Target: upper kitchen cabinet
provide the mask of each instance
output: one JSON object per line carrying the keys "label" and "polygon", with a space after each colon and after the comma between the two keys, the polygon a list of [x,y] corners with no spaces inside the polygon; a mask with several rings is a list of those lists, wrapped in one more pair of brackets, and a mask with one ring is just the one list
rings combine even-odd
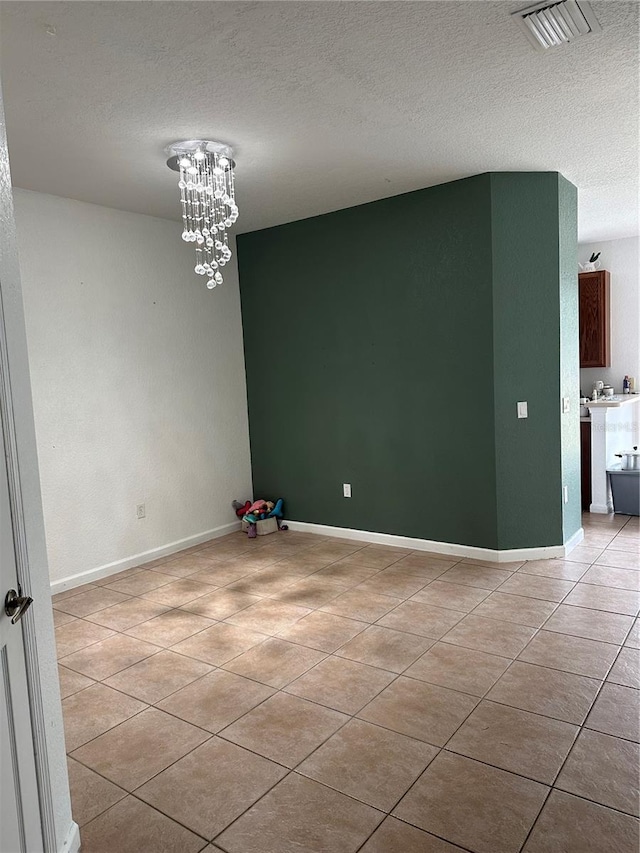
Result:
{"label": "upper kitchen cabinet", "polygon": [[580,338],[580,367],[584,368],[605,367],[610,367],[610,274],[606,269],[593,272],[579,273],[579,316]]}

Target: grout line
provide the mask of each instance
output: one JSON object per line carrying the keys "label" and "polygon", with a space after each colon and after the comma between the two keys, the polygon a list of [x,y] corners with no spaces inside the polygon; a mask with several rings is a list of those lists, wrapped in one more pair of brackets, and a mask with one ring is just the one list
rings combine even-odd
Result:
{"label": "grout line", "polygon": [[[219,739],[224,740],[224,744],[234,746],[271,764],[275,765],[279,768],[285,771],[285,774],[275,782],[249,806],[244,810],[246,811],[254,805],[271,790],[288,776],[292,771],[290,768],[278,762],[266,758],[262,755],[254,751],[232,741],[220,737],[218,733],[214,734],[206,730],[202,730],[209,734],[209,738],[202,742],[166,767],[159,771],[151,777],[140,784],[130,793],[136,797],[136,792],[163,773],[190,755],[201,747],[209,744],[212,740]],[[181,822],[177,819],[162,811],[160,807],[147,802],[138,796],[141,801],[151,806],[172,819]],[[196,832],[192,828],[191,832]]]}
{"label": "grout line", "polygon": [[[115,806],[128,796],[131,795],[125,789],[98,773],[92,768],[91,768],[74,758],[69,754],[67,753],[65,757],[94,773],[115,787],[124,794],[117,802],[104,808],[81,826],[79,824],[80,830]],[[72,816],[74,820],[76,818]]]}
{"label": "grout line", "polygon": [[347,798],[376,812],[380,815],[380,819],[374,830],[378,828],[388,815],[384,810],[377,808],[350,795],[340,791],[322,782],[303,775],[290,768],[286,775],[284,776],[255,801],[250,805],[221,831],[214,836],[211,843],[219,844],[216,839],[229,829],[243,817],[249,811],[254,807],[277,786],[293,775],[323,787],[338,794]]}
{"label": "grout line", "polygon": [[[592,701],[582,724],[580,724],[579,729],[565,758],[555,776],[548,794],[541,809],[529,830],[521,849],[522,850],[526,844],[535,827],[542,812],[553,790],[563,791],[564,789],[556,787],[556,784],[562,773],[562,772],[574,750],[580,736],[585,729],[585,725],[595,705],[603,690],[606,683],[606,679],[612,670],[625,645],[621,645],[617,654],[600,685]],[[612,808],[611,806],[607,806],[603,803],[598,803],[586,797],[581,798],[598,804],[607,808]],[[632,624],[625,636],[626,641],[633,626]],[[618,809],[612,809],[620,814],[629,814]],[[581,795],[573,794],[576,797]],[[565,793],[573,793],[565,791]]]}
{"label": "grout line", "polygon": [[[84,763],[71,754],[87,746],[106,734],[112,731],[122,725],[139,716],[150,708],[152,706],[146,705],[146,706],[125,719],[115,724],[104,731],[96,735],[85,742],[74,747],[70,750],[66,751],[66,755],[81,763]],[[127,694],[122,694],[130,698],[134,698],[136,697],[131,697]],[[111,780],[113,784],[118,784]],[[101,681],[96,683],[101,684]],[[93,769],[90,766],[89,769]],[[119,784],[118,787],[122,787]]]}
{"label": "grout line", "polygon": [[[432,836],[444,842],[448,845],[458,848],[466,853],[477,853],[471,849],[459,843],[455,844],[444,837],[437,834],[431,830],[427,831],[403,818],[396,816],[391,811],[386,815],[385,820],[392,819],[412,828],[416,829],[428,836]],[[354,853],[359,853],[378,830],[382,824],[379,824],[374,830],[357,849]],[[403,853],[403,851],[393,851],[393,853]],[[396,803],[395,809],[399,803]]]}
{"label": "grout line", "polygon": [[[206,732],[211,736],[208,740],[195,747],[189,752],[192,752],[200,746],[207,742],[213,737],[219,737],[229,743],[255,755],[266,761],[268,761],[277,765],[287,771],[285,775],[266,791],[255,801],[252,803],[239,815],[219,833],[213,838],[215,838],[227,829],[241,817],[251,808],[255,805],[265,796],[277,785],[281,782],[285,780],[291,773],[296,772],[296,768],[314,753],[318,749],[322,746],[339,731],[350,722],[355,719],[354,715],[349,714],[342,711],[338,711],[338,709],[331,708],[328,706],[321,705],[321,704],[305,698],[306,697],[297,697],[293,694],[289,694],[283,689],[275,689],[273,693],[260,702],[255,706],[230,723],[218,732],[214,734],[205,729],[202,730]],[[318,706],[330,710],[335,711],[342,714],[347,717],[344,723],[337,729],[328,735],[323,742],[316,747],[311,753],[303,758],[295,765],[291,768],[287,766],[282,764],[274,759],[268,758],[260,753],[258,753],[242,744],[237,743],[233,741],[228,740],[224,737],[224,733],[225,729],[229,728],[244,717],[246,716],[259,707],[275,695],[278,693],[283,693],[288,696],[294,695],[294,697]],[[380,812],[382,815],[382,819],[380,822],[385,819],[387,813],[382,810],[370,805],[369,803],[365,803],[368,807]],[[304,776],[304,778],[308,779],[313,782],[323,785],[328,788],[332,790],[337,790],[326,784],[314,779]],[[163,709],[158,709],[184,722],[188,722],[177,716]],[[358,802],[364,802],[354,797],[350,796],[350,795],[340,791],[337,793],[339,793],[350,798]],[[147,780],[140,786],[134,790],[137,790],[149,781],[156,777],[154,775],[151,779]],[[176,763],[190,753],[186,753],[185,755],[178,759],[172,763]],[[156,776],[168,768],[168,767],[160,771]],[[135,796],[135,792],[127,792],[130,793]],[[201,728],[195,724],[189,723],[191,725],[196,725],[196,727]],[[381,693],[386,687],[386,686],[381,689]],[[298,679],[292,679],[292,682]],[[302,776],[304,774],[296,774]],[[144,799],[140,801],[145,802]],[[160,808],[156,810],[161,811]],[[167,817],[171,817],[168,814]],[[175,818],[170,818],[173,820]],[[185,827],[188,829],[190,827]],[[311,667],[311,669],[315,667]]]}

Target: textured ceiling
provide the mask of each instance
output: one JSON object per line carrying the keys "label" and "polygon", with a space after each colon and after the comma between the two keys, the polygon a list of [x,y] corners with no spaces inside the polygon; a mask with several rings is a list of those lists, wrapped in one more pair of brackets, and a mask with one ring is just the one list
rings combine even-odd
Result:
{"label": "textured ceiling", "polygon": [[179,216],[175,175],[164,166],[163,147],[178,138],[209,137],[232,144],[236,150],[238,200],[241,212],[236,231],[257,229],[490,170],[558,170],[579,187],[580,240],[598,240],[630,235],[638,231],[638,3],[592,2],[604,32],[546,53],[535,52],[508,14],[527,2],[184,2],[1,2],[1,66],[12,169],[16,186],[168,218]]}

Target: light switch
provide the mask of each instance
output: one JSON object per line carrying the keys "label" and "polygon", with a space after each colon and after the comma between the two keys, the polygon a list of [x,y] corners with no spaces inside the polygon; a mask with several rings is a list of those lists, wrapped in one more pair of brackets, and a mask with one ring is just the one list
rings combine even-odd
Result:
{"label": "light switch", "polygon": [[528,405],[527,401],[517,402],[517,416],[520,420],[520,418],[528,418]]}
{"label": "light switch", "polygon": [[562,400],[562,413],[567,415],[570,411],[570,398],[568,397],[563,397]]}

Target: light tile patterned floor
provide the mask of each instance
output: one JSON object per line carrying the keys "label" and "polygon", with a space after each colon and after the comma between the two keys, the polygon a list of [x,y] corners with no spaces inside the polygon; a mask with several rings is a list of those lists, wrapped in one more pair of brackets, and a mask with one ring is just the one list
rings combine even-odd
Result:
{"label": "light tile patterned floor", "polygon": [[568,558],[499,565],[291,532],[250,540],[241,532],[53,597],[74,816],[81,827],[83,853],[352,853],[606,853],[638,853],[640,526],[637,518],[586,515],[584,541]]}

